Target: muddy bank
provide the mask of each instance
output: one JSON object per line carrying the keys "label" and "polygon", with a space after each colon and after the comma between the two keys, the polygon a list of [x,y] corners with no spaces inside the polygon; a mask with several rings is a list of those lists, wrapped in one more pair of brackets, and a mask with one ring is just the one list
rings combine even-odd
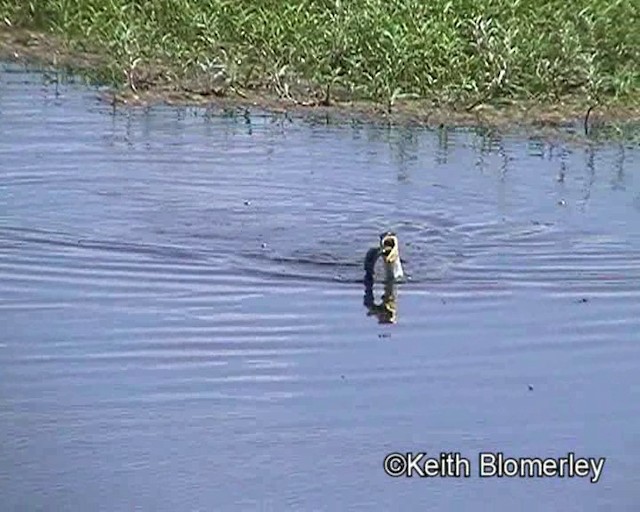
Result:
{"label": "muddy bank", "polygon": [[[171,69],[161,62],[155,66],[141,66],[135,69],[122,71],[122,84],[118,87],[111,87],[99,93],[101,99],[114,105],[145,106],[160,104],[205,106],[213,109],[234,110],[258,109],[294,116],[310,117],[327,122],[350,120],[365,122],[433,127],[444,126],[479,126],[502,131],[518,129],[547,133],[569,130],[573,136],[590,136],[600,133],[608,134],[635,133],[640,122],[640,106],[608,101],[599,102],[590,98],[572,95],[560,98],[553,102],[521,101],[506,101],[499,104],[478,102],[468,105],[435,105],[431,102],[420,100],[399,100],[386,104],[351,99],[345,91],[321,89],[303,80],[286,90],[286,94],[269,84],[255,83],[243,88],[220,81],[214,77],[202,75],[179,79],[172,76]],[[51,70],[55,79],[66,74],[78,73],[94,83],[100,82],[100,70],[108,65],[108,59],[96,51],[73,48],[59,37],[39,32],[2,26],[0,30],[0,59],[26,65],[43,66]]]}

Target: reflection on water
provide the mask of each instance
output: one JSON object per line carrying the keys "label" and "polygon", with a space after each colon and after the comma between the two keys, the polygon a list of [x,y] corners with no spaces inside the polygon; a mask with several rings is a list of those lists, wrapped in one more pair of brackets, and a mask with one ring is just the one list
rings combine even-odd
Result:
{"label": "reflection on water", "polygon": [[368,316],[376,316],[380,324],[395,324],[397,320],[397,285],[392,282],[384,282],[384,291],[378,303],[375,300],[373,290],[373,280],[365,280],[364,306],[367,308]]}
{"label": "reflection on water", "polygon": [[[5,510],[385,510],[395,507],[471,510],[482,500],[501,510],[568,510],[633,509],[640,470],[635,454],[639,415],[640,200],[638,147],[630,142],[562,142],[482,131],[393,128],[354,123],[331,124],[273,116],[184,108],[111,109],[80,84],[50,83],[39,74],[5,65],[0,73],[0,405],[1,493]],[[479,452],[490,450],[531,457],[608,457],[599,484],[577,479],[395,480],[382,474],[383,456],[392,451],[458,452],[474,461]],[[362,260],[385,230],[398,232],[406,281],[394,287],[365,282],[363,298]]]}

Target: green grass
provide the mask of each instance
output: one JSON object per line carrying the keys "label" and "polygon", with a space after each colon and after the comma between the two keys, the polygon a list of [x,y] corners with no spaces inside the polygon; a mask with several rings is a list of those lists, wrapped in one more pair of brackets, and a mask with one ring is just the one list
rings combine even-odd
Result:
{"label": "green grass", "polygon": [[439,104],[471,105],[475,103],[534,99],[552,101],[568,95],[600,100],[637,101],[640,89],[640,31],[636,22],[640,17],[638,0],[224,0],[0,0],[0,17],[15,26],[53,32],[79,48],[96,50],[108,57],[108,79],[115,83],[134,82],[136,69],[156,69],[164,81],[175,82],[198,75],[222,79],[225,85],[237,89],[268,88],[285,97],[330,90],[357,99],[369,99],[390,103],[399,98],[421,98]]}

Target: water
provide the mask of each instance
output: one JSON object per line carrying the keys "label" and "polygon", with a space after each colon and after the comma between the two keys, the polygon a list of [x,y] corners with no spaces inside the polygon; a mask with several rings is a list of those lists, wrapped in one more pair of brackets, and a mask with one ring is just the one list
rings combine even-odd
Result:
{"label": "water", "polygon": [[[278,116],[219,116],[201,110],[165,108],[112,110],[81,84],[54,85],[37,73],[6,65],[0,74],[0,345],[0,489],[4,510],[425,510],[476,510],[484,502],[493,510],[636,510],[640,469],[637,432],[640,427],[640,320],[639,149],[628,143],[564,143],[470,131],[397,129],[358,124],[326,125]],[[383,324],[363,306],[362,257],[386,228],[398,232],[408,282],[396,287],[396,324]],[[599,483],[584,478],[478,478],[477,455],[488,450],[515,457],[607,457]],[[457,452],[471,460],[471,478],[391,478],[382,471],[385,454],[396,451]],[[379,306],[384,289],[376,283],[373,298]]]}

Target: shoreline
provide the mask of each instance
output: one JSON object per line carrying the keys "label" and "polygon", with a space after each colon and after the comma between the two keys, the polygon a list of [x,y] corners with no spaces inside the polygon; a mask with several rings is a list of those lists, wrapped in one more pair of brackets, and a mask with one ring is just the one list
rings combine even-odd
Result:
{"label": "shoreline", "polygon": [[[285,97],[266,87],[243,89],[235,87],[197,87],[197,80],[168,80],[158,78],[162,71],[149,68],[140,69],[136,80],[124,80],[124,85],[113,87],[98,95],[102,100],[113,105],[135,107],[160,105],[208,107],[223,110],[236,109],[240,110],[259,109],[270,113],[312,118],[329,122],[350,120],[368,123],[432,128],[451,127],[476,127],[499,131],[521,131],[545,135],[571,132],[572,137],[585,138],[600,134],[619,134],[625,131],[640,132],[640,102],[605,101],[601,103],[572,94],[554,101],[503,101],[501,106],[490,102],[467,106],[463,105],[436,106],[430,101],[401,99],[386,105],[372,101],[346,98],[318,98],[317,92]],[[60,38],[44,32],[5,26],[0,20],[0,59],[22,65],[49,68],[56,73],[79,74],[95,84],[101,82],[96,73],[107,64],[107,58],[99,53],[73,50],[69,44]]]}

